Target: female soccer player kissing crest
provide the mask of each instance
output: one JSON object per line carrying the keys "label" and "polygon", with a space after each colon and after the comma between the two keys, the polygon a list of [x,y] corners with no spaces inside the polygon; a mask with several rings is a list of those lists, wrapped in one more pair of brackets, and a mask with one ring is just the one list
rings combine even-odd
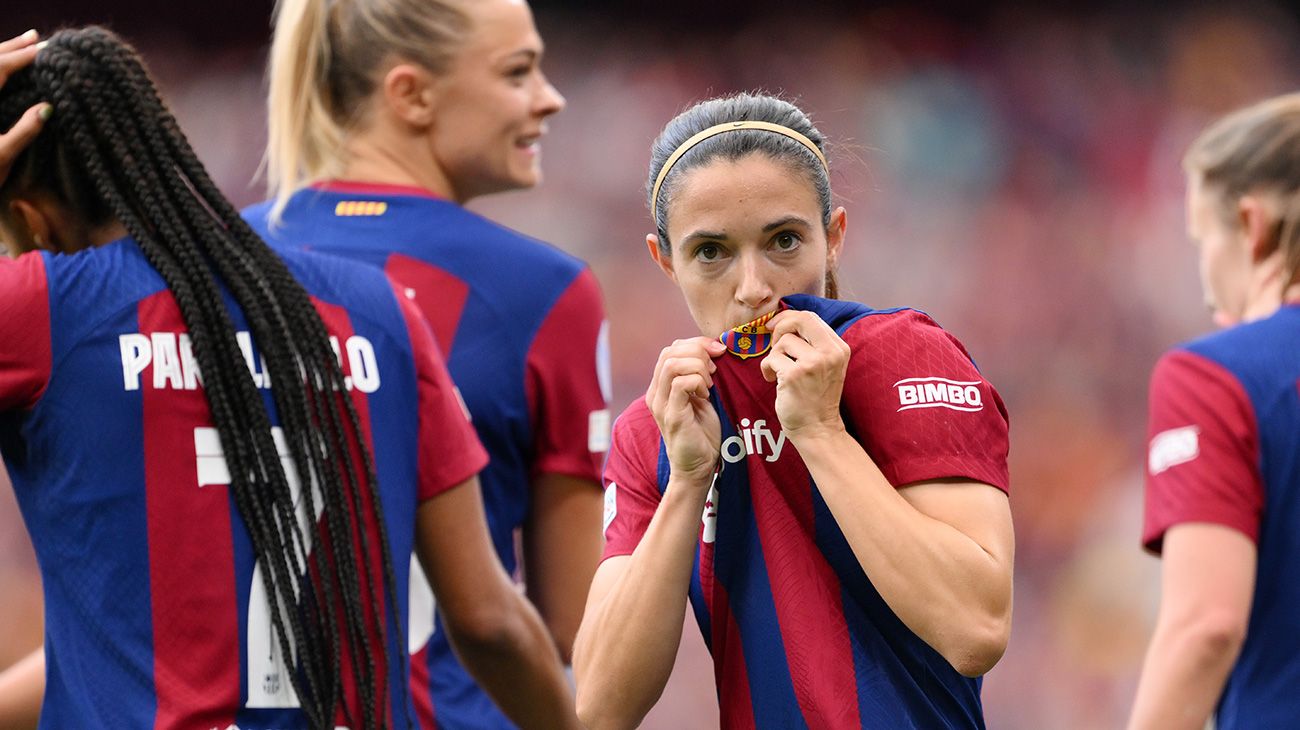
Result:
{"label": "female soccer player kissing crest", "polygon": [[958,342],[925,315],[912,309],[876,310],[835,299],[834,269],[847,229],[844,208],[833,208],[822,136],[799,108],[773,97],[742,95],[701,102],[670,122],[653,146],[649,190],[656,231],[646,239],[651,257],[680,289],[702,336],[675,342],[662,351],[644,400],[634,403],[617,421],[606,471],[606,551],[595,577],[575,652],[579,716],[590,727],[634,726],[657,700],[672,667],[688,596],[713,656],[723,727],[983,727],[979,677],[1000,659],[1009,636],[1014,538],[1007,497],[1007,416],[1000,399]]}

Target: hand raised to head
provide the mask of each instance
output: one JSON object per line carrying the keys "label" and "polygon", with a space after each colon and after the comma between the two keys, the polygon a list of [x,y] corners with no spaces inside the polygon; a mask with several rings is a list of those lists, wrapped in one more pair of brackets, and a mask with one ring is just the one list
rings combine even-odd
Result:
{"label": "hand raised to head", "polygon": [[[0,185],[6,180],[13,163],[21,152],[34,140],[54,109],[47,103],[40,103],[27,110],[12,127],[0,134]],[[0,43],[0,88],[12,74],[32,63],[39,51],[38,35],[34,30]]]}

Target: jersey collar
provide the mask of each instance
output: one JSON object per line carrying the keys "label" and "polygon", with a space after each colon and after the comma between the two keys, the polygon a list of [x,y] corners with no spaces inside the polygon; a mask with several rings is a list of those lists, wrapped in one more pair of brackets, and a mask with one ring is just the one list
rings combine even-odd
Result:
{"label": "jersey collar", "polygon": [[357,195],[399,195],[420,197],[437,200],[447,200],[446,198],[426,188],[418,186],[359,181],[335,180],[331,179],[310,184],[310,188],[318,191]]}

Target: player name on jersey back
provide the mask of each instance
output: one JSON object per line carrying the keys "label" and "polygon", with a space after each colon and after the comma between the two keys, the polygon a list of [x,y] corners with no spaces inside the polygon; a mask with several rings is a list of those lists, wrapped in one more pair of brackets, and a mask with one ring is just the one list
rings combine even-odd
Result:
{"label": "player name on jersey back", "polygon": [[[185,333],[156,332],[148,334],[138,333],[121,334],[119,340],[124,389],[128,391],[140,390],[143,379],[155,389],[194,390],[202,386],[202,378],[189,335]],[[349,336],[341,345],[338,338],[331,335],[329,340],[341,367],[345,369],[344,385],[349,390],[355,389],[363,393],[374,393],[380,386],[379,368],[373,345],[367,338],[357,335]],[[265,360],[255,353],[253,339],[248,331],[238,331],[236,338],[256,387],[269,390],[272,381]],[[152,380],[141,377],[152,365]]]}

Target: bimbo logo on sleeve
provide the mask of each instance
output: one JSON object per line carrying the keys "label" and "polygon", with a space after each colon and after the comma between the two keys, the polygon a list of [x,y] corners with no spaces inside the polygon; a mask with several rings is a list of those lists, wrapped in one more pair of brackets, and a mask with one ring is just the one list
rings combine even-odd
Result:
{"label": "bimbo logo on sleeve", "polygon": [[894,385],[897,391],[899,402],[898,412],[915,409],[941,407],[959,411],[972,412],[982,410],[983,404],[979,381],[959,381],[936,377],[899,379]]}

